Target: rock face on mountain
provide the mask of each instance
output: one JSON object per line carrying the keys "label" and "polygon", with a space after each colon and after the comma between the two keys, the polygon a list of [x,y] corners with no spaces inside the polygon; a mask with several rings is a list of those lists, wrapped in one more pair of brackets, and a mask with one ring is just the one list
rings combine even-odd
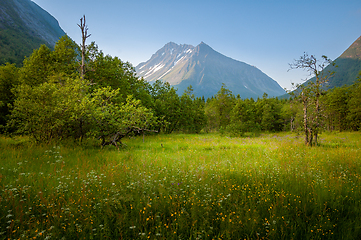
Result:
{"label": "rock face on mountain", "polygon": [[152,82],[159,79],[168,82],[176,88],[177,88],[180,95],[190,84],[193,87],[195,96],[202,97],[200,96],[209,97],[214,96],[220,89],[223,83],[231,90],[234,95],[239,95],[243,98],[254,98],[261,97],[265,92],[270,96],[278,96],[284,94],[285,92],[280,85],[257,68],[225,56],[217,52],[203,42],[194,48],[192,45],[180,45],[170,42],[154,54],[147,62],[141,63],[135,68],[138,75],[148,81]]}
{"label": "rock face on mountain", "polygon": [[61,36],[65,35],[65,33],[60,27],[58,21],[47,12],[30,0],[0,0],[0,64],[7,62],[18,62],[23,60],[25,55],[26,56],[31,54],[34,48],[38,48],[42,44],[46,44],[52,48]]}

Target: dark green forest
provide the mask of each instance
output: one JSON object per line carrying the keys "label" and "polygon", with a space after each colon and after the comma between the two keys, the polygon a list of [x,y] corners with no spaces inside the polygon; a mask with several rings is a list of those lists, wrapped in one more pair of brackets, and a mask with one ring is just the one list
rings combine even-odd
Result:
{"label": "dark green forest", "polygon": [[130,63],[103,53],[94,42],[86,46],[84,74],[81,74],[82,49],[67,36],[63,36],[51,50],[44,44],[24,60],[20,68],[11,62],[0,66],[0,130],[2,134],[17,135],[27,135],[37,142],[48,142],[69,139],[79,141],[86,139],[101,139],[103,145],[120,143],[121,138],[132,134],[181,132],[186,133],[217,132],[232,136],[255,136],[262,132],[296,131],[305,132],[305,103],[307,103],[307,116],[309,126],[314,125],[318,132],[325,131],[358,131],[361,127],[361,83],[360,76],[354,76],[354,82],[351,86],[337,87],[323,92],[314,86],[305,86],[302,94],[295,95],[289,99],[269,98],[266,94],[260,99],[243,99],[241,95],[236,96],[224,85],[214,97],[207,99],[194,97],[191,85],[180,97],[169,83],[158,81],[152,84],[137,77],[134,69]]}

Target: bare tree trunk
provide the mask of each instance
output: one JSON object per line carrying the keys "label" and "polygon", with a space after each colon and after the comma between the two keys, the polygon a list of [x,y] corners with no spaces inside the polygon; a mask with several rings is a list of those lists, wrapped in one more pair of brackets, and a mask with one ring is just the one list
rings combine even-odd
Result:
{"label": "bare tree trunk", "polygon": [[82,58],[81,68],[80,75],[83,80],[85,73],[85,63],[86,45],[86,39],[90,37],[91,35],[87,33],[88,29],[87,25],[86,27],[86,22],[85,15],[82,16],[84,17],[80,19],[80,24],[77,25],[80,27],[82,34],[82,42],[81,46]]}
{"label": "bare tree trunk", "polygon": [[309,145],[309,129],[308,125],[307,110],[307,97],[303,95],[305,94],[303,93],[302,92],[303,109],[304,117],[303,115],[304,123],[305,140],[305,145]]}
{"label": "bare tree trunk", "polygon": [[320,95],[318,75],[316,75],[317,86],[316,87],[316,110],[315,122],[314,137],[314,145],[317,146],[318,144],[318,133],[320,125],[320,118],[319,120],[320,110],[319,97]]}
{"label": "bare tree trunk", "polygon": [[309,133],[309,144],[308,145],[312,147],[313,145],[313,138],[314,134],[312,128],[310,128],[308,129]]}

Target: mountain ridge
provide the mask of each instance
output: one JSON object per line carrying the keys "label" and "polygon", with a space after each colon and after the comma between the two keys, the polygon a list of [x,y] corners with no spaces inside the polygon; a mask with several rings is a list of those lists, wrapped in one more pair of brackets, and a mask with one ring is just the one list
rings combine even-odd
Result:
{"label": "mountain ridge", "polygon": [[66,34],[61,28],[58,21],[46,11],[35,3],[29,0],[8,0],[4,1],[0,1],[0,64],[3,64],[7,62],[14,63],[21,65],[25,56],[29,56],[33,50],[39,48],[41,44],[45,44],[49,47],[53,48],[60,37]]}
{"label": "mountain ridge", "polygon": [[193,87],[195,96],[201,96],[210,97],[215,95],[224,83],[235,95],[239,94],[243,98],[254,98],[261,97],[265,92],[270,96],[278,96],[285,93],[284,89],[279,86],[279,84],[257,68],[245,63],[226,56],[216,51],[204,42],[202,42],[195,47],[191,45],[184,44],[178,45],[173,42],[169,42],[160,49],[146,62],[140,63],[135,69],[139,76],[150,82],[160,79],[168,82],[173,86],[178,88],[178,93],[182,93],[190,84]]}

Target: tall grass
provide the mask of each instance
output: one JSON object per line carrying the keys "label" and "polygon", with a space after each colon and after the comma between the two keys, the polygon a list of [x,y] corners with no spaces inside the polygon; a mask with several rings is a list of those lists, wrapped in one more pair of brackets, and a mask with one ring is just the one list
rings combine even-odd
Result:
{"label": "tall grass", "polygon": [[361,134],[357,133],[325,134],[321,136],[321,145],[313,148],[304,147],[302,138],[292,134],[262,135],[256,138],[229,138],[216,135],[157,135],[147,137],[143,144],[142,138],[130,139],[126,141],[127,146],[118,151],[111,147],[105,148],[73,146],[34,146],[25,141],[16,141],[4,138],[0,139],[0,239],[196,239],[361,239],[361,178]]}

